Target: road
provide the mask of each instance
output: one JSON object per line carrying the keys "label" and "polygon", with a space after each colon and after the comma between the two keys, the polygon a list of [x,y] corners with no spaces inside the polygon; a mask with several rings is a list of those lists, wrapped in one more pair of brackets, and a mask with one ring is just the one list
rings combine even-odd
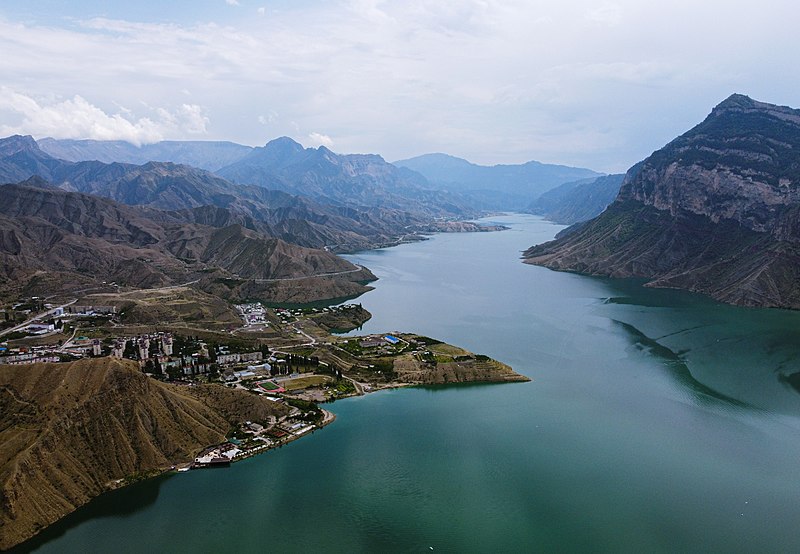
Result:
{"label": "road", "polygon": [[322,273],[313,275],[297,277],[265,279],[253,279],[254,282],[259,283],[290,281],[294,281],[320,277],[325,277],[349,274],[359,272],[365,269],[361,266],[358,266],[354,269],[350,270],[326,273]]}
{"label": "road", "polygon": [[76,299],[69,302],[53,308],[45,312],[40,313],[30,318],[24,322],[14,327],[1,331],[0,332],[0,337],[20,330],[37,320],[43,319],[53,314],[57,311],[75,303],[78,300]]}

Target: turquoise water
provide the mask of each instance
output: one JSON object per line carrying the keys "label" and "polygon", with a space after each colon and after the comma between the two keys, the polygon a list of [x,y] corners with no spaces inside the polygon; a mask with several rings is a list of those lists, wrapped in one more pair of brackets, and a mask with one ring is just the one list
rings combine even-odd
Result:
{"label": "turquoise water", "polygon": [[334,424],[288,446],[222,470],[186,473],[146,482],[104,496],[45,532],[25,548],[43,552],[283,552],[290,551],[361,552],[521,552],[800,552],[800,538],[794,526],[800,519],[800,395],[792,386],[800,369],[800,313],[728,307],[687,292],[645,289],[636,282],[583,277],[520,264],[521,250],[551,237],[561,228],[527,215],[492,218],[512,228],[499,233],[437,235],[428,241],[349,257],[380,277],[375,290],[358,299],[374,315],[361,332],[416,331],[498,358],[534,379],[531,383],[407,389],[382,392],[329,405],[339,418]]}

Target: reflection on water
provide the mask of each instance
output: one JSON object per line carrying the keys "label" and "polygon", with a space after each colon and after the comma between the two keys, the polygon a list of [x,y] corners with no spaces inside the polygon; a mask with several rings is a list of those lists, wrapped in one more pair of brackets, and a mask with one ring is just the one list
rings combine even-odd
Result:
{"label": "reflection on water", "polygon": [[[69,530],[80,525],[85,522],[105,518],[123,518],[155,504],[158,498],[161,487],[172,475],[167,474],[142,483],[138,483],[125,488],[105,493],[48,528],[32,539],[14,549],[8,550],[9,554],[20,554],[34,551],[44,545],[61,537]],[[87,551],[91,550],[91,545],[87,545]]]}
{"label": "reflection on water", "polygon": [[712,398],[739,407],[748,407],[745,403],[725,395],[705,385],[693,377],[685,361],[679,354],[664,346],[657,341],[648,337],[633,326],[623,322],[614,320],[630,337],[632,344],[642,350],[646,351],[649,355],[664,361],[664,366],[675,380],[679,384],[692,392],[698,402],[706,403]]}

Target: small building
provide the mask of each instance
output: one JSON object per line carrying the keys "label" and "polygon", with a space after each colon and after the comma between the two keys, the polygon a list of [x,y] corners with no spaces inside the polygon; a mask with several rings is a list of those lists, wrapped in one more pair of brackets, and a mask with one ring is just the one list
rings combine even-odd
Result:
{"label": "small building", "polygon": [[149,360],[150,356],[149,351],[150,346],[150,342],[149,337],[145,336],[141,336],[137,341],[138,351],[139,360],[143,362]]}
{"label": "small building", "polygon": [[124,353],[127,343],[127,339],[119,339],[114,342],[112,349],[112,356],[119,359],[123,358]]}
{"label": "small building", "polygon": [[259,351],[254,352],[246,353],[240,355],[240,362],[246,362],[261,361],[263,358],[263,353]]}
{"label": "small building", "polygon": [[216,360],[218,364],[223,365],[229,364],[236,363],[240,362],[241,358],[241,354],[218,354]]}
{"label": "small building", "polygon": [[173,339],[171,334],[164,334],[161,339],[161,346],[163,354],[167,356],[173,356]]}

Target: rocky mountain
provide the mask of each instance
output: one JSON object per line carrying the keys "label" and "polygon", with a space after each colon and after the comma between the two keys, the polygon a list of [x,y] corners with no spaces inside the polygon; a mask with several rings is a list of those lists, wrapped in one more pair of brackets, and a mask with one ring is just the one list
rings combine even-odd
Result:
{"label": "rocky mountain", "polygon": [[204,170],[168,162],[149,162],[140,166],[121,163],[105,163],[96,161],[72,162],[56,159],[42,151],[31,137],[14,136],[0,140],[0,182],[19,182],[35,175],[65,190],[93,194],[131,205],[139,205],[174,211],[174,216],[210,225],[240,223],[247,228],[303,246],[342,252],[359,250],[395,244],[418,233],[432,230],[433,220],[428,216],[390,208],[324,205],[309,199],[257,186],[236,185]]}
{"label": "rocky mountain", "polygon": [[236,183],[261,186],[311,198],[319,202],[352,207],[363,206],[397,210],[437,217],[462,217],[478,215],[464,200],[456,195],[430,189],[424,177],[414,172],[401,169],[372,154],[339,155],[324,147],[306,148],[286,136],[271,141],[263,147],[256,148],[237,162],[218,170],[217,174]]}
{"label": "rocky mountain", "polygon": [[600,275],[647,278],[651,286],[682,288],[705,293],[725,302],[753,306],[800,308],[800,110],[767,104],[736,94],[719,104],[703,122],[629,170],[616,200],[598,217],[560,239],[528,249],[525,261],[557,269]]}
{"label": "rocky mountain", "polygon": [[613,202],[617,196],[624,177],[623,173],[568,183],[559,186],[544,193],[530,205],[529,210],[533,214],[541,215],[556,223],[570,225],[592,219],[604,211],[607,206]]}
{"label": "rocky mountain", "polygon": [[115,162],[142,165],[152,161],[169,162],[196,167],[210,171],[214,171],[237,161],[249,153],[252,147],[225,141],[163,141],[152,144],[137,146],[125,141],[80,140],[44,138],[37,141],[41,149],[46,153],[55,158],[73,162],[88,161],[98,161],[110,164]]}
{"label": "rocky mountain", "polygon": [[601,174],[587,169],[541,163],[536,161],[531,161],[524,164],[484,166],[471,163],[463,159],[439,153],[434,153],[394,162],[394,165],[412,170],[424,176],[428,181],[435,188],[465,195],[477,206],[484,209],[522,211],[543,193],[564,183],[601,176]]}
{"label": "rocky mountain", "polygon": [[0,186],[0,289],[7,292],[11,289],[30,291],[30,287],[48,288],[58,283],[60,289],[106,281],[129,287],[143,288],[197,281],[197,286],[226,298],[238,298],[239,293],[257,293],[261,298],[287,301],[285,282],[319,281],[314,291],[320,299],[351,295],[368,290],[359,282],[374,279],[370,273],[328,252],[293,245],[234,223],[218,227],[186,222],[166,212],[148,208],[123,205],[100,197],[45,188],[16,185]]}
{"label": "rocky mountain", "polygon": [[70,363],[0,366],[0,489],[3,493],[0,508],[0,549],[4,550],[23,541],[101,493],[120,486],[129,480],[166,469],[175,464],[189,461],[204,447],[222,442],[232,426],[248,420],[257,421],[284,415],[288,409],[283,405],[249,393],[212,385],[189,387],[166,384],[147,377],[134,362],[110,358],[86,359]]}

